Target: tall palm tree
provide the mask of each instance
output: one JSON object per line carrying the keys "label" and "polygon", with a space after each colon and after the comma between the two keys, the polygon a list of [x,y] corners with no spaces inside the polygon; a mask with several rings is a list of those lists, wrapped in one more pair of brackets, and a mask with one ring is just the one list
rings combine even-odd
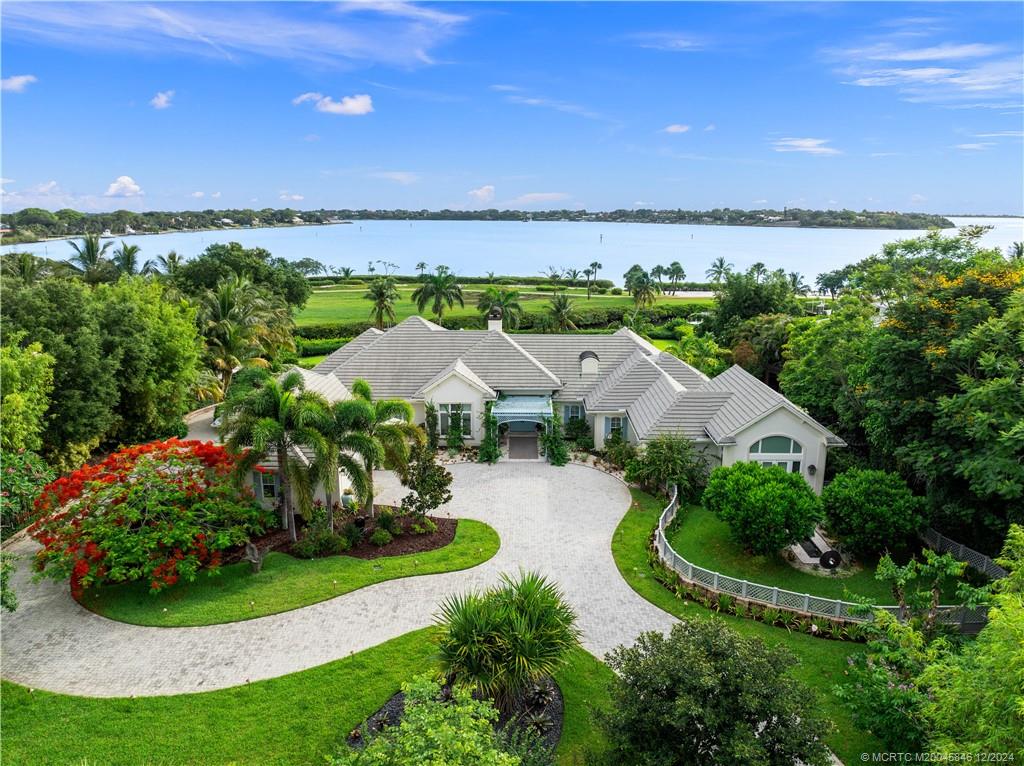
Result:
{"label": "tall palm tree", "polygon": [[1012,261],[1017,261],[1024,260],[1024,241],[1014,241],[1007,249],[1007,254]]}
{"label": "tall palm tree", "polygon": [[[318,393],[304,391],[302,374],[292,370],[279,381],[269,377],[259,386],[240,395],[228,398],[224,410],[222,432],[229,450],[240,455],[237,466],[240,476],[245,476],[262,462],[273,456],[276,463],[279,482],[282,520],[293,543],[297,538],[294,496],[301,514],[306,515],[311,508],[315,482],[324,472],[317,464],[336,462],[332,454],[334,446],[329,436],[334,426],[329,405]],[[307,458],[302,450],[312,451],[314,459]]]}
{"label": "tall palm tree", "polygon": [[548,308],[548,322],[553,332],[564,332],[578,330],[574,320],[579,319],[574,303],[565,292],[552,295]]}
{"label": "tall palm tree", "polygon": [[371,275],[375,274],[376,268],[373,261],[369,261],[368,264],[367,269],[367,273]]}
{"label": "tall palm tree", "polygon": [[420,276],[422,278],[428,268],[428,264],[424,261],[421,261],[416,264],[416,269]]}
{"label": "tall palm tree", "polygon": [[661,292],[660,283],[654,279],[652,275],[645,272],[636,274],[631,283],[631,290],[634,302],[637,308],[645,307],[654,305],[657,299],[657,295]]}
{"label": "tall palm tree", "polygon": [[580,277],[582,273],[579,269],[573,268],[569,268],[564,271],[564,276],[565,278],[573,281],[577,281]]}
{"label": "tall palm tree", "polygon": [[672,287],[673,295],[678,289],[679,283],[687,277],[684,269],[678,261],[673,261],[668,267],[667,272]]}
{"label": "tall palm tree", "polygon": [[172,249],[165,255],[158,255],[153,263],[156,270],[164,274],[169,277],[173,277],[183,264],[185,259]]}
{"label": "tall palm tree", "polygon": [[788,275],[788,281],[793,292],[799,295],[807,295],[810,290],[810,286],[804,282],[803,276],[798,272],[790,272]]}
{"label": "tall palm tree", "polygon": [[663,291],[662,277],[666,275],[668,271],[666,267],[659,265],[655,265],[650,271],[650,276],[655,280],[656,280],[659,291]]}
{"label": "tall palm tree", "polygon": [[756,262],[748,269],[748,273],[755,278],[755,281],[760,282],[764,280],[768,275],[768,270],[764,263],[760,262]]}
{"label": "tall palm tree", "polygon": [[68,259],[68,263],[79,273],[86,282],[93,283],[103,281],[111,277],[114,272],[110,262],[106,256],[106,252],[111,246],[111,242],[100,243],[99,234],[85,234],[80,242],[68,241],[75,254]]}
{"label": "tall palm tree", "polygon": [[151,260],[140,264],[139,254],[141,250],[139,246],[126,244],[122,241],[120,247],[114,250],[112,262],[120,275],[150,274],[156,272],[156,263]]}
{"label": "tall palm tree", "polygon": [[504,289],[492,285],[485,288],[478,298],[477,305],[478,310],[486,317],[494,307],[501,308],[503,317],[509,319],[512,327],[517,327],[523,314],[523,309],[519,301],[520,295],[519,291],[514,289]]}
{"label": "tall palm tree", "polygon": [[462,291],[455,275],[450,272],[445,266],[437,266],[434,274],[426,277],[424,281],[412,294],[412,300],[416,302],[417,308],[421,313],[430,304],[432,313],[436,318],[440,322],[445,309],[452,309],[456,302],[463,308],[465,304]]}
{"label": "tall palm tree", "polygon": [[539,272],[543,275],[547,277],[552,281],[556,281],[562,277],[562,270],[554,266],[548,266],[546,270]]}
{"label": "tall palm tree", "polygon": [[365,475],[363,491],[360,497],[364,509],[372,516],[374,512],[374,491],[373,470],[387,465],[401,474],[408,464],[411,442],[424,440],[423,431],[413,424],[414,413],[411,404],[401,399],[374,400],[370,385],[364,379],[356,379],[350,388],[353,398],[335,403],[333,407],[335,441],[345,450],[358,458]]}
{"label": "tall palm tree", "polygon": [[18,279],[27,286],[34,284],[47,275],[48,270],[45,260],[27,252],[15,252],[3,255],[1,268],[3,275]]}
{"label": "tall palm tree", "polygon": [[593,273],[593,278],[596,283],[598,278],[598,274],[600,270],[604,266],[599,262],[595,261],[588,265]]}
{"label": "tall palm tree", "polygon": [[712,262],[711,266],[705,273],[707,278],[714,283],[720,283],[731,271],[734,264],[727,263],[724,257],[719,256]]}
{"label": "tall palm tree", "polygon": [[383,329],[396,321],[395,302],[401,298],[393,277],[375,279],[370,285],[364,297],[372,302],[370,316],[374,322],[374,326],[378,329]]}
{"label": "tall palm tree", "polygon": [[338,275],[345,279],[349,279],[353,277],[354,273],[354,269],[351,267],[341,267],[336,270]]}

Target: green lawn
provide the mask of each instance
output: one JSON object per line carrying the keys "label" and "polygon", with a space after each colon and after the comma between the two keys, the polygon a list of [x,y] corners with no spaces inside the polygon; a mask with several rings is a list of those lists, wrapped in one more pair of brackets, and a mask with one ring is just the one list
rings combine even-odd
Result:
{"label": "green lawn", "polygon": [[[228,689],[197,694],[134,698],[87,698],[30,690],[9,682],[2,682],[4,763],[14,766],[72,765],[77,766],[157,766],[251,764],[255,766],[312,766],[323,763],[323,756],[340,748],[346,735],[385,702],[405,680],[435,667],[435,650],[429,628],[407,634],[347,658],[287,676]],[[591,705],[607,701],[606,683],[612,672],[581,649],[576,651],[557,678],[566,699],[565,728],[558,752],[560,765],[575,766],[589,743],[600,742],[589,712]]]}
{"label": "green lawn", "polygon": [[651,339],[650,342],[656,347],[661,350],[665,350],[671,346],[676,342],[672,340],[658,339]]}
{"label": "green lawn", "polygon": [[200,575],[195,582],[179,584],[158,594],[150,594],[147,583],[138,582],[88,590],[81,602],[91,610],[108,618],[139,625],[166,627],[198,626],[240,621],[291,610],[329,599],[379,582],[410,576],[454,571],[473,567],[492,557],[499,548],[500,540],[494,529],[478,520],[459,520],[454,540],[448,546],[424,553],[367,560],[346,556],[334,556],[306,561],[281,553],[269,553],[259,574],[251,573],[249,564],[244,562],[224,567],[218,575]]}
{"label": "green lawn", "polygon": [[[835,685],[843,681],[849,655],[862,650],[862,645],[828,640],[765,625],[753,620],[726,615],[718,615],[734,629],[747,636],[755,636],[771,643],[785,645],[801,662],[792,672],[792,676],[818,691],[822,709],[836,725],[837,730],[828,740],[829,745],[840,759],[848,763],[860,762],[860,753],[881,751],[881,744],[872,736],[855,728],[848,710],[833,692]],[[647,559],[648,541],[663,507],[662,501],[644,493],[633,490],[634,504],[617,528],[612,543],[612,552],[621,573],[633,589],[653,604],[681,618],[708,619],[713,613],[693,602],[678,598],[655,580]]]}
{"label": "green lawn", "polygon": [[327,355],[320,355],[316,356],[301,357],[298,362],[299,366],[308,369],[313,368],[325,359]]}
{"label": "green lawn", "polygon": [[[296,324],[300,326],[313,324],[369,321],[370,303],[364,298],[365,288],[340,288],[331,290],[315,290],[305,307],[296,317]],[[633,306],[632,298],[628,296],[596,295],[587,300],[584,292],[579,295],[574,295],[580,308],[590,306],[606,308],[616,306]],[[444,316],[479,316],[475,301],[485,285],[472,285],[464,288],[465,307],[457,306]],[[524,288],[521,292],[520,301],[525,311],[537,313],[544,311],[553,293],[531,292]],[[394,305],[398,322],[418,312],[410,297],[415,285],[403,285],[398,287],[402,298]],[[660,296],[659,302],[712,303],[710,299],[687,297]]]}
{"label": "green lawn", "polygon": [[[692,506],[680,513],[669,534],[669,542],[678,553],[692,563],[732,577],[801,593],[806,593],[825,598],[852,600],[851,594],[868,598],[878,604],[896,604],[890,587],[874,577],[876,562],[864,562],[863,568],[848,577],[816,575],[798,570],[789,564],[779,555],[750,555],[730,538],[728,525],[701,506]],[[955,599],[956,582],[950,580],[945,589],[947,599]]]}

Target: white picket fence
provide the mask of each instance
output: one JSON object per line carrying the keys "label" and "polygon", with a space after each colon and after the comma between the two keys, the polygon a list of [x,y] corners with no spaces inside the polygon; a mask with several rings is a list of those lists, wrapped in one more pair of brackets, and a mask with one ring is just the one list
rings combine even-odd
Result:
{"label": "white picket fence", "polygon": [[[836,599],[829,599],[734,578],[693,564],[677,553],[667,541],[666,531],[674,519],[678,508],[678,491],[673,489],[672,498],[660,516],[656,532],[655,543],[660,560],[685,582],[700,586],[712,592],[729,595],[747,601],[809,615],[825,617],[835,620],[864,622],[872,620],[872,615],[865,612],[859,604]],[[958,606],[942,606],[939,618],[942,622],[958,625],[963,632],[975,632],[986,622],[987,608],[968,609]],[[897,606],[880,606],[875,607],[901,617]]]}

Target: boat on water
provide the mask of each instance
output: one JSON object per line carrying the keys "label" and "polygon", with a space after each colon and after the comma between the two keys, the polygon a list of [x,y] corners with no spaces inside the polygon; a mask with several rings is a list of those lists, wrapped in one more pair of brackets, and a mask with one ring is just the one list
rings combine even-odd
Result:
{"label": "boat on water", "polygon": [[111,229],[107,228],[100,235],[100,239],[112,239],[116,236],[112,234]]}

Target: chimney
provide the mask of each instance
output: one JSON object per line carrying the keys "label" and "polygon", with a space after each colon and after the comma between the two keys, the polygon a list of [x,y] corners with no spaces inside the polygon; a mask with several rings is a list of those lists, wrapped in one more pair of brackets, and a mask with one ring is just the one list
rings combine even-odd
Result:
{"label": "chimney", "polygon": [[503,314],[502,309],[498,306],[494,306],[489,312],[487,320],[487,327],[488,331],[503,331]]}
{"label": "chimney", "polygon": [[599,367],[599,357],[594,351],[586,350],[579,355],[580,369],[581,375],[593,375],[597,374]]}

